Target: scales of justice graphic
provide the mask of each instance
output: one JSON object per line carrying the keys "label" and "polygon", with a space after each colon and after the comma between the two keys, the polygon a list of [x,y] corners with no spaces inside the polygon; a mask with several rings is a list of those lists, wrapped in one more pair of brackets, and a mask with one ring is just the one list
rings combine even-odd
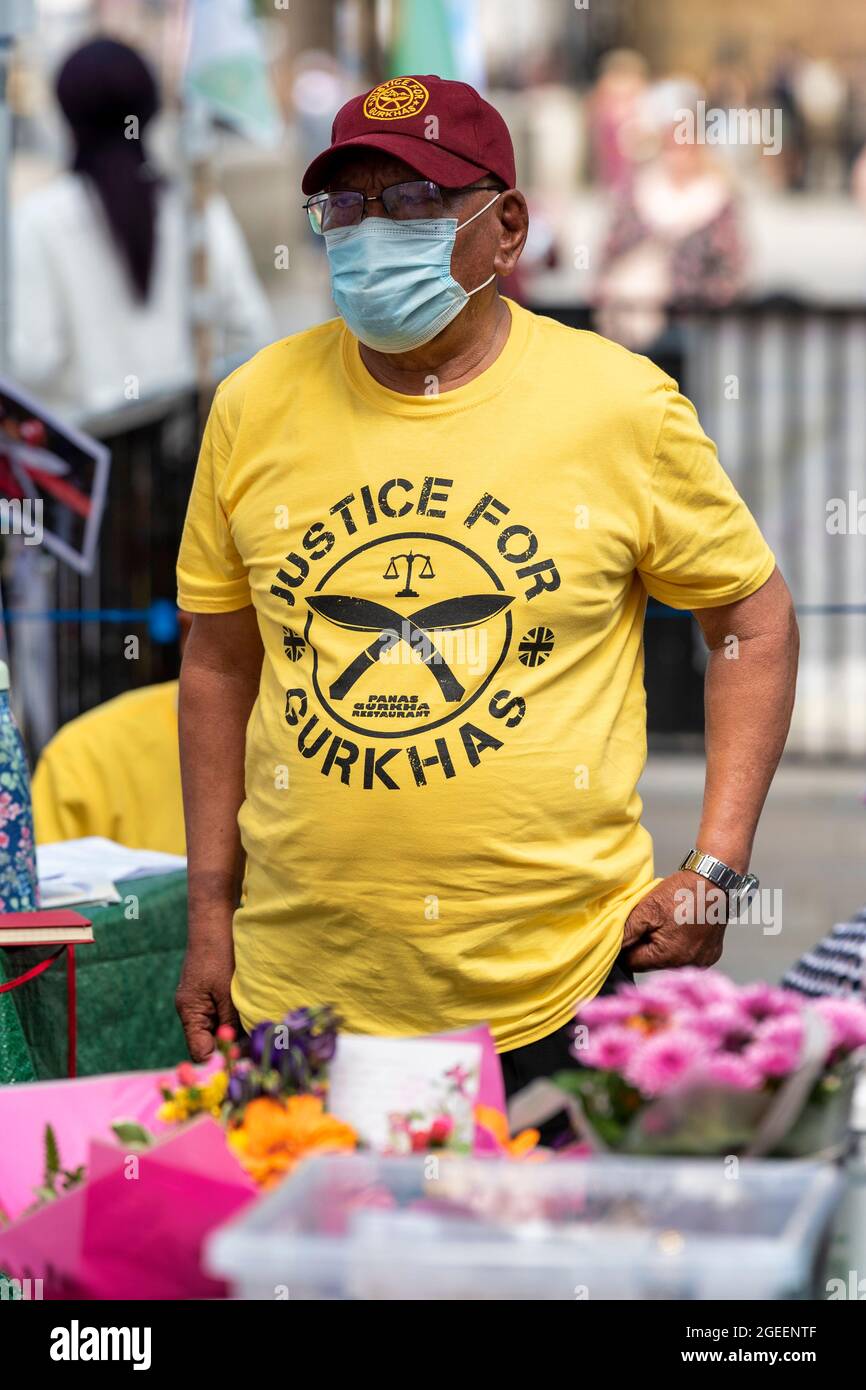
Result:
{"label": "scales of justice graphic", "polygon": [[415,554],[412,550],[394,555],[389,560],[388,566],[383,576],[386,579],[400,579],[398,561],[406,561],[407,570],[405,587],[397,592],[396,597],[401,598],[415,598],[420,597],[419,593],[411,588],[413,569],[416,561],[423,560],[423,565],[417,576],[418,579],[432,579],[436,577],[429,554]]}

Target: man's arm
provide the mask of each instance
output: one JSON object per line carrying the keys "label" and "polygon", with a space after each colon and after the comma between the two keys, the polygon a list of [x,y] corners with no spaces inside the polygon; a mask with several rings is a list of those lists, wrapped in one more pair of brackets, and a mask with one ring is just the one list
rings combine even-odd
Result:
{"label": "man's arm", "polygon": [[[748,868],[758,820],[787,736],[794,700],[799,640],[792,598],[778,568],[761,588],[742,601],[694,612],[710,650],[705,689],[705,733],[707,766],[702,815],[695,845],[743,874]],[[699,876],[689,871],[671,874],[635,906],[626,923],[623,944],[629,966],[640,971],[687,964],[712,965],[721,957],[724,927],[716,924],[686,924],[675,921],[676,893],[683,889],[695,891]]]}
{"label": "man's arm", "polygon": [[215,1030],[220,1024],[237,1022],[230,995],[233,967],[232,920],[240,889],[241,850],[237,819],[244,796],[244,758],[246,725],[258,692],[263,651],[253,606],[229,613],[195,615],[184,652],[180,683],[179,712],[180,750],[188,860],[189,920],[187,951],[175,1001],[193,1061],[203,1061],[213,1051]]}

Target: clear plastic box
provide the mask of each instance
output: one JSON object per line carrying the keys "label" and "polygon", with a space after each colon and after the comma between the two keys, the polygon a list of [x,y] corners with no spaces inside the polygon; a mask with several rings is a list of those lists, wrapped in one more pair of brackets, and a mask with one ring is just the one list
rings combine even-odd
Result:
{"label": "clear plastic box", "polygon": [[288,1181],[211,1237],[205,1254],[209,1272],[229,1280],[237,1297],[248,1299],[385,1300],[803,1299],[815,1296],[841,1180],[831,1166],[796,1162],[615,1158],[537,1162],[449,1157],[388,1158],[362,1154],[322,1157],[305,1162]]}

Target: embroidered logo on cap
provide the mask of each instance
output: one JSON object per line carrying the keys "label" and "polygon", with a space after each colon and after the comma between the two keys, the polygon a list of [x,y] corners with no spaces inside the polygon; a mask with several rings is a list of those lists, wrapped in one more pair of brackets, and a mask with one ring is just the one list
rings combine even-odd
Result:
{"label": "embroidered logo on cap", "polygon": [[371,120],[386,120],[407,118],[415,115],[423,109],[429,98],[429,92],[420,82],[413,78],[393,78],[381,84],[371,91],[365,100],[363,108],[364,115]]}

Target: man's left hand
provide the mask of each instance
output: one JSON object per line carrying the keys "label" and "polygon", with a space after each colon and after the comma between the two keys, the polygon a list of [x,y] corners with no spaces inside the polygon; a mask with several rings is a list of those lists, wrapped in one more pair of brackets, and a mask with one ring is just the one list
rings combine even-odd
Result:
{"label": "man's left hand", "polygon": [[[633,908],[625,924],[622,947],[625,962],[633,971],[647,971],[689,965],[704,967],[713,966],[722,956],[724,930],[723,923],[708,924],[694,920],[683,920],[684,915],[695,920],[699,915],[698,908],[705,898],[698,896],[698,876],[690,871],[680,871],[665,878]],[[690,893],[692,911],[684,912],[684,891]]]}

